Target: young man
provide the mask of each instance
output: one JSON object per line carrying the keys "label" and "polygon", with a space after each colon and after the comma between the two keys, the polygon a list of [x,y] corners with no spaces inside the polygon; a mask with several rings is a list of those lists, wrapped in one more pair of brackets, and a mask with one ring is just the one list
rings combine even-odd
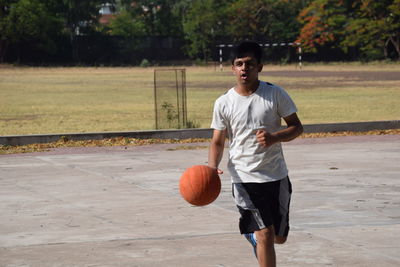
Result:
{"label": "young man", "polygon": [[[297,109],[293,101],[285,91],[279,87],[259,80],[258,75],[262,68],[262,48],[255,42],[244,42],[235,48],[232,59],[232,71],[236,78],[236,85],[215,101],[212,124],[213,136],[210,144],[208,164],[220,173],[219,164],[223,154],[225,139],[229,138],[229,157],[228,168],[231,175],[233,195],[241,216],[239,224],[240,231],[253,245],[260,266],[276,266],[274,243],[283,244],[287,239],[289,228],[289,207],[291,192],[291,186],[282,150],[281,143],[292,140],[302,133],[303,127],[296,113]],[[287,123],[287,128],[281,128],[281,117]]]}

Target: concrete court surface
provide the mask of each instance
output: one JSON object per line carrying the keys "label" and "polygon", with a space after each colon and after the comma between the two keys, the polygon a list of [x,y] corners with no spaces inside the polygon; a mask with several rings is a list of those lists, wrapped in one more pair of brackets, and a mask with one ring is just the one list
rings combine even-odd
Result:
{"label": "concrete court surface", "polygon": [[[207,143],[197,143],[190,148],[177,144],[133,147],[83,148],[57,149],[49,152],[0,156],[0,266],[258,266],[251,247],[244,238],[239,235],[237,227],[238,214],[231,198],[229,176],[227,172],[222,175],[223,188],[220,196],[213,204],[203,207],[192,207],[179,196],[178,185],[179,177],[186,167],[196,164],[207,164]],[[276,247],[279,266],[400,266],[400,135],[395,135],[381,136],[337,137],[313,139],[299,139],[283,145],[294,190],[291,209],[291,232],[287,243]],[[227,152],[221,167],[225,170]]]}

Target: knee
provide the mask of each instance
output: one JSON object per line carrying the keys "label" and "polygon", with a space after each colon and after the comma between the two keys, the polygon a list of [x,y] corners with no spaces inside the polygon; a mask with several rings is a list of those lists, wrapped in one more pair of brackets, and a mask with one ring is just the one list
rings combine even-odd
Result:
{"label": "knee", "polygon": [[255,232],[257,243],[267,244],[272,245],[274,244],[274,240],[275,236],[273,228],[266,228]]}
{"label": "knee", "polygon": [[287,238],[288,237],[279,236],[275,236],[275,238],[274,243],[277,244],[284,244],[286,242]]}

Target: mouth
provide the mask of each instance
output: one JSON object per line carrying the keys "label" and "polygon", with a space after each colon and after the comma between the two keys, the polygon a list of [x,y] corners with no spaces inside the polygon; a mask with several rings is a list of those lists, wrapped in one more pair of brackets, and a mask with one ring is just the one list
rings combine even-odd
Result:
{"label": "mouth", "polygon": [[248,76],[246,73],[242,73],[240,77],[242,78],[240,79],[247,80]]}

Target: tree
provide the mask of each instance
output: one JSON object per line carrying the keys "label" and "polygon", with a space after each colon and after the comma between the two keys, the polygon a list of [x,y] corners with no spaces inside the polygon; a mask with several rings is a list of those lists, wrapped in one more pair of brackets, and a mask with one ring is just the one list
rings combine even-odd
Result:
{"label": "tree", "polygon": [[397,53],[398,60],[400,60],[400,0],[394,0],[392,4],[388,6],[388,8],[390,12],[387,23],[389,26],[388,33],[388,38],[386,42],[385,41],[386,49],[391,41]]}
{"label": "tree", "polygon": [[132,18],[136,21],[140,21],[144,26],[145,33],[150,36],[182,36],[182,30],[181,21],[179,16],[178,9],[174,9],[176,5],[180,4],[181,1],[175,0],[144,0],[134,1],[124,0],[120,0],[120,4],[122,5],[124,10],[131,14]]}
{"label": "tree", "polygon": [[[44,4],[38,0],[20,0],[18,1],[2,1],[0,5],[2,15],[0,21],[1,42],[0,47],[0,62],[3,61],[8,46],[12,44],[18,46],[23,43],[28,43],[40,50],[53,51],[56,49],[55,44],[52,38],[61,29],[61,23],[59,19],[52,15]],[[18,51],[18,59],[19,57],[19,49]]]}
{"label": "tree", "polygon": [[397,58],[400,58],[400,4],[400,0],[384,0],[380,1],[363,0],[357,1],[352,5],[356,8],[355,14],[345,29],[346,34],[342,43],[345,47],[352,46],[358,46],[363,54],[368,58],[373,59],[377,59],[382,58],[382,54],[386,59],[388,56],[389,45],[392,44],[397,55]]}
{"label": "tree", "polygon": [[93,32],[95,27],[98,23],[99,14],[99,10],[103,2],[110,2],[114,3],[116,1],[94,0],[87,0],[83,1],[77,0],[46,0],[42,2],[45,2],[51,12],[58,17],[62,19],[64,26],[64,33],[68,35],[73,51],[72,53],[74,61],[79,61],[79,57],[75,41],[77,35],[84,34],[88,34]]}
{"label": "tree", "polygon": [[286,0],[253,0],[250,6],[247,0],[239,0],[230,4],[227,9],[227,14],[229,23],[227,25],[227,31],[229,35],[233,36],[235,41],[246,39],[253,39],[257,37],[262,37],[267,41],[294,41],[299,32],[300,23],[296,19],[299,12],[303,7],[303,1],[299,0],[294,0],[290,1]]}
{"label": "tree", "polygon": [[315,52],[317,51],[316,47],[326,45],[338,46],[342,40],[345,26],[348,22],[348,18],[351,13],[348,9],[348,5],[343,2],[345,1],[325,0],[314,0],[300,12],[298,19],[303,26],[298,37],[297,42],[301,42],[305,51],[311,52]]}
{"label": "tree", "polygon": [[139,21],[133,18],[131,14],[126,11],[123,11],[113,19],[111,21],[107,28],[109,28],[108,32],[110,35],[119,37],[120,41],[119,44],[119,48],[116,54],[120,54],[125,56],[122,57],[130,61],[134,59],[128,55],[133,55],[132,51],[137,51],[140,46],[141,42],[140,36],[142,38],[145,34],[145,26],[142,21]]}
{"label": "tree", "polygon": [[[87,0],[83,1],[77,0],[45,0],[46,4],[52,12],[63,19],[66,29],[71,38],[77,34],[80,30],[85,28],[85,27],[89,28],[92,26],[97,24],[99,16],[99,10],[102,3],[106,1],[102,0]],[[113,1],[108,1],[109,2],[115,2]]]}
{"label": "tree", "polygon": [[352,48],[357,48],[361,52],[363,57],[367,59],[376,59],[388,57],[390,46],[393,46],[398,58],[400,57],[400,0],[384,0],[380,1],[368,0],[343,0],[339,1],[329,0],[314,0],[300,12],[298,19],[303,25],[297,41],[302,42],[305,51],[316,52],[318,46],[325,46],[338,47],[347,53]]}
{"label": "tree", "polygon": [[211,0],[200,0],[194,2],[183,19],[183,28],[186,40],[188,41],[187,52],[189,56],[194,57],[200,56],[207,61],[210,56],[213,42],[216,36],[223,35],[224,25],[224,6],[222,2]]}
{"label": "tree", "polygon": [[268,7],[264,5],[263,0],[254,0],[250,6],[247,0],[238,0],[230,5],[227,9],[227,15],[229,18],[230,23],[227,27],[228,34],[232,36],[235,41],[246,39],[252,39],[253,36],[261,35],[265,34],[268,30],[268,26],[263,19],[264,19],[267,12]]}
{"label": "tree", "polygon": [[0,62],[3,62],[4,60],[5,55],[9,45],[10,45],[9,35],[9,31],[8,26],[10,22],[9,17],[10,10],[11,6],[17,2],[17,0],[0,0]]}
{"label": "tree", "polygon": [[[104,0],[85,0],[87,1],[74,0],[0,0],[0,60],[4,60],[7,48],[11,45],[15,47],[23,43],[28,43],[32,46],[34,46],[43,51],[56,51],[57,49],[54,41],[58,36],[65,35],[69,36],[70,43],[73,50],[73,55],[74,59],[78,60],[77,50],[75,48],[75,37],[79,34],[91,32],[97,23],[99,13],[99,9]],[[106,1],[110,3],[115,1]]]}
{"label": "tree", "polygon": [[280,41],[295,41],[300,31],[301,25],[297,18],[297,17],[300,12],[305,6],[308,1],[306,0],[268,0],[265,5],[271,6],[267,15],[270,20],[270,29],[268,38],[271,40]]}
{"label": "tree", "polygon": [[299,12],[304,6],[305,0],[255,0],[250,3],[246,0],[227,0],[221,1],[205,0],[193,1],[191,8],[183,18],[183,22],[185,36],[189,43],[188,49],[189,55],[193,57],[200,55],[205,59],[209,57],[211,47],[216,40],[222,40],[230,42],[236,42],[248,39],[256,40],[260,42],[273,41],[294,41],[299,32],[300,24],[296,19]]}
{"label": "tree", "polygon": [[111,20],[109,27],[110,29],[109,33],[112,35],[125,37],[130,38],[134,37],[143,36],[145,33],[145,26],[143,22],[134,19],[131,14],[125,11],[122,11],[122,13],[118,14],[115,18]]}

